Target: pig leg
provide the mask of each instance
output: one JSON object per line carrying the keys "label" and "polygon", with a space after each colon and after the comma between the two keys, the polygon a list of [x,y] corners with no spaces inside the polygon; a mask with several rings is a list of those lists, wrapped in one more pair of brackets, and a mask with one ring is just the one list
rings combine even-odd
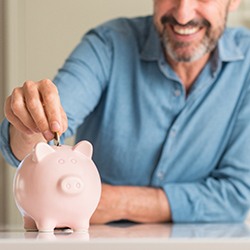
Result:
{"label": "pig leg", "polygon": [[23,216],[24,225],[24,229],[27,231],[36,231],[38,230],[35,222],[32,218],[26,215]]}
{"label": "pig leg", "polygon": [[40,232],[53,232],[56,226],[56,225],[55,221],[46,219],[40,219],[42,220],[38,220],[37,223],[37,227]]}
{"label": "pig leg", "polygon": [[89,220],[85,221],[80,221],[73,223],[72,222],[72,227],[71,227],[73,231],[82,232],[87,232],[89,228]]}

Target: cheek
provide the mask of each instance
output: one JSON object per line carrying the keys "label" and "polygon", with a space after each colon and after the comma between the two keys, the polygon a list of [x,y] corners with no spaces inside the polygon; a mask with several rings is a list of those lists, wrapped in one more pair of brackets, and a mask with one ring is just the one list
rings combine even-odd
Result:
{"label": "cheek", "polygon": [[224,29],[226,21],[226,13],[220,12],[221,13],[217,13],[216,18],[214,15],[214,18],[207,21],[209,21],[211,25],[211,30],[217,31],[216,30],[220,31]]}
{"label": "cheek", "polygon": [[200,13],[199,11],[200,16],[207,20],[213,26],[211,27],[221,26],[222,22],[223,24],[225,20],[228,12],[228,5],[227,3],[226,5],[224,0],[216,0],[218,1],[214,1],[214,3],[208,4],[201,4],[199,7]]}
{"label": "cheek", "polygon": [[163,29],[161,22],[162,15],[163,17],[169,10],[169,6],[165,3],[168,1],[160,0],[156,1],[158,0],[154,1],[154,22],[156,27],[159,32],[161,32]]}

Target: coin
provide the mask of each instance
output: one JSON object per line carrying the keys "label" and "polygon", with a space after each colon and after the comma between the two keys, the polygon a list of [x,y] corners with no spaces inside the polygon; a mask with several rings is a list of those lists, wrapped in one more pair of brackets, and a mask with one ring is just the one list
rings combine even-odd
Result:
{"label": "coin", "polygon": [[60,141],[60,137],[59,132],[55,132],[54,141],[54,145],[56,146],[60,146],[61,145]]}

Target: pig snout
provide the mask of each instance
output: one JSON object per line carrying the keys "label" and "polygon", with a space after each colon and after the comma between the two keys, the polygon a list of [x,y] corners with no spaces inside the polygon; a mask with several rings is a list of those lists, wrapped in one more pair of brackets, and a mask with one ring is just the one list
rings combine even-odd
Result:
{"label": "pig snout", "polygon": [[62,178],[60,182],[60,187],[63,192],[63,193],[70,194],[76,194],[80,193],[83,189],[84,183],[83,185],[83,181],[78,177],[72,176],[68,176],[63,178]]}

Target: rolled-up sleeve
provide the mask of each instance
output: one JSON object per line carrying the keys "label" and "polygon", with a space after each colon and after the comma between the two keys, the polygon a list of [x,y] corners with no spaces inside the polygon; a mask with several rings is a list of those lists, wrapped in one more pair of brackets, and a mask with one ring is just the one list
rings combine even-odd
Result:
{"label": "rolled-up sleeve", "polygon": [[7,162],[11,165],[16,167],[19,165],[20,161],[16,158],[12,152],[11,147],[10,149],[9,134],[9,122],[5,119],[4,119],[0,126],[0,134],[1,132],[0,141],[0,148],[4,158],[5,158],[6,162]]}
{"label": "rolled-up sleeve", "polygon": [[250,116],[250,90],[248,90],[239,108],[236,122],[234,126],[229,140],[222,156],[216,168],[212,171],[208,177],[195,182],[177,183],[166,183],[163,188],[168,198],[171,208],[173,221],[178,222],[212,222],[235,221],[235,222],[244,221],[248,213],[250,206],[250,124],[249,120]]}

